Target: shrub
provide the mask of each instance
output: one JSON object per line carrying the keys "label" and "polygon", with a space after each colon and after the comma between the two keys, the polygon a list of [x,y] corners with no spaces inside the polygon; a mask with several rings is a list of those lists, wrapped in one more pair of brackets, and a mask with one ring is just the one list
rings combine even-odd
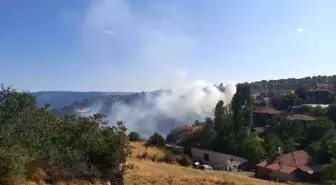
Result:
{"label": "shrub", "polygon": [[183,155],[183,151],[181,149],[173,147],[170,147],[169,149],[174,155],[178,155],[182,156]]}
{"label": "shrub", "polygon": [[190,157],[188,155],[184,155],[180,158],[179,163],[181,166],[191,166],[192,165],[192,161]]}
{"label": "shrub", "polygon": [[134,168],[134,164],[130,163],[127,163],[124,165],[125,169],[133,169]]}
{"label": "shrub", "polygon": [[134,142],[142,141],[142,140],[139,133],[137,132],[130,132],[128,136],[129,140],[129,141]]}
{"label": "shrub", "polygon": [[149,158],[148,157],[148,152],[144,152],[140,157],[140,158],[145,159]]}
{"label": "shrub", "polygon": [[10,178],[20,177],[24,177],[25,175],[25,167],[23,164],[27,163],[29,159],[28,152],[20,146],[18,145],[14,145],[14,146],[7,148],[0,148],[0,184],[6,184],[12,179]]}
{"label": "shrub", "polygon": [[147,145],[152,146],[161,147],[159,148],[165,147],[166,141],[161,135],[156,132],[148,139],[147,144]]}
{"label": "shrub", "polygon": [[164,162],[171,164],[176,163],[176,161],[177,161],[175,156],[170,151],[166,151],[164,156],[162,160]]}
{"label": "shrub", "polygon": [[151,158],[152,161],[154,162],[158,162],[159,160],[159,158],[157,154],[154,154]]}
{"label": "shrub", "polygon": [[[34,181],[41,181],[44,177],[46,171],[46,179],[50,181],[60,178],[65,180],[68,178],[101,178],[105,180],[113,180],[113,183],[122,184],[123,170],[121,166],[126,160],[126,158],[129,153],[129,141],[126,133],[126,129],[122,120],[113,126],[107,126],[103,119],[104,115],[99,114],[88,117],[65,116],[60,118],[56,117],[56,111],[49,110],[47,106],[43,108],[36,108],[36,99],[26,92],[21,93],[11,89],[2,87],[0,91],[0,180],[4,183],[11,177],[27,176]],[[24,168],[33,159],[40,165],[33,168]]]}

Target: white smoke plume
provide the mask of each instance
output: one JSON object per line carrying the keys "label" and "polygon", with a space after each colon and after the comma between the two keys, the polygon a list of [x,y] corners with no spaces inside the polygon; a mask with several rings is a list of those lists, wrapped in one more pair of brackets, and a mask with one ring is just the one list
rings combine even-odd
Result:
{"label": "white smoke plume", "polygon": [[[112,123],[121,120],[125,121],[129,131],[139,131],[145,138],[157,131],[165,135],[178,125],[192,123],[196,120],[202,121],[206,117],[212,117],[214,108],[219,99],[229,104],[235,91],[235,84],[229,84],[225,86],[226,91],[222,92],[211,83],[201,80],[193,80],[196,73],[188,74],[183,70],[178,70],[176,74],[171,72],[178,69],[191,67],[190,62],[197,63],[201,62],[195,54],[202,50],[199,41],[191,35],[186,33],[183,28],[183,22],[188,22],[187,18],[180,12],[178,7],[171,6],[170,1],[139,1],[117,0],[92,0],[86,12],[83,28],[83,37],[90,51],[94,56],[98,64],[93,66],[97,74],[91,78],[100,78],[102,83],[107,86],[113,84],[113,88],[122,89],[129,92],[134,90],[127,88],[131,87],[140,91],[145,91],[159,89],[169,89],[169,91],[164,91],[157,95],[153,93],[144,93],[142,99],[130,105],[122,101],[113,103],[107,118]],[[92,113],[98,112],[103,105],[102,101],[89,108]],[[169,76],[167,80],[163,77]]]}
{"label": "white smoke plume", "polygon": [[[111,112],[107,112],[107,119],[111,124],[121,120],[125,121],[128,131],[138,131],[142,136],[147,137],[155,132],[159,132],[164,136],[177,126],[184,124],[188,124],[192,123],[196,120],[202,121],[207,117],[213,117],[214,107],[219,100],[223,100],[225,104],[230,103],[233,96],[236,91],[236,86],[232,83],[224,85],[225,91],[223,92],[218,89],[215,85],[201,80],[197,80],[190,83],[180,84],[177,88],[176,86],[166,91],[162,91],[157,94],[154,92],[150,92],[144,93],[143,98],[135,100],[131,105],[120,101],[112,105]],[[90,110],[89,114],[97,113],[104,106],[102,101],[90,106]]]}

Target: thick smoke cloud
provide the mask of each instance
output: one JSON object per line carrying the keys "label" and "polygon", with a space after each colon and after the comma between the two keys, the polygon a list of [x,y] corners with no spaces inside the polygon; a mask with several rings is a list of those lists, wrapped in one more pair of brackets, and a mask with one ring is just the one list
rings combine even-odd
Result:
{"label": "thick smoke cloud", "polygon": [[[158,132],[165,135],[177,126],[192,123],[196,120],[202,121],[207,117],[213,117],[213,111],[216,104],[219,100],[223,100],[225,104],[229,104],[236,90],[235,84],[231,83],[223,86],[223,88],[217,88],[214,84],[199,80],[190,83],[186,82],[185,84],[181,83],[177,86],[176,85],[168,90],[141,93],[134,98],[126,98],[132,102],[128,103],[124,101],[117,101],[108,108],[109,112],[105,112],[107,115],[107,119],[110,123],[114,123],[120,120],[124,120],[129,131],[139,131],[142,136],[147,137],[156,132]],[[89,108],[89,114],[100,112],[105,105],[104,102],[97,102]],[[179,79],[180,83],[185,80]]]}
{"label": "thick smoke cloud", "polygon": [[225,103],[230,103],[232,97],[235,92],[235,85],[229,84],[225,86],[226,91],[224,92],[219,91],[214,85],[203,81],[196,81],[185,86],[185,87],[164,92],[155,98],[149,93],[146,99],[147,104],[152,104],[154,105],[147,108],[142,106],[129,106],[120,104],[115,106],[114,111],[116,111],[118,116],[112,118],[113,121],[120,120],[125,120],[129,130],[141,132],[140,133],[145,136],[149,136],[154,132],[159,132],[164,135],[165,135],[177,126],[184,124],[188,124],[192,123],[196,120],[202,121],[207,117],[213,117],[213,110],[218,100],[224,100]]}
{"label": "thick smoke cloud", "polygon": [[104,85],[117,87],[126,91],[143,91],[162,89],[168,90],[157,93],[142,93],[130,102],[116,101],[108,107],[102,102],[96,102],[90,109],[90,114],[108,109],[107,118],[112,124],[121,119],[125,121],[129,131],[139,131],[145,138],[157,131],[166,134],[180,124],[192,123],[196,120],[202,121],[206,117],[213,117],[213,109],[219,100],[224,100],[225,103],[229,103],[235,91],[235,86],[231,84],[225,86],[225,92],[222,92],[211,83],[201,80],[192,80],[201,75],[193,73],[189,74],[184,70],[176,70],[191,68],[190,61],[194,63],[201,63],[196,54],[201,50],[200,43],[196,38],[185,32],[182,25],[188,21],[182,12],[167,1],[141,1],[113,0],[92,0],[87,10],[83,27],[83,37],[90,51],[95,57],[97,75],[92,78],[101,78]]}

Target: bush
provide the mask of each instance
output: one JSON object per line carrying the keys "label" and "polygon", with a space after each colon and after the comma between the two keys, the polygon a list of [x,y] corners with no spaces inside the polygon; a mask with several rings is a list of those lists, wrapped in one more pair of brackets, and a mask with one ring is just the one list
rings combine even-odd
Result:
{"label": "bush", "polygon": [[17,145],[7,148],[0,148],[0,184],[8,184],[8,183],[11,179],[12,178],[21,177],[25,177],[25,166],[22,164],[26,164],[28,162],[29,158],[27,150],[23,149],[21,146]]}
{"label": "bush", "polygon": [[127,163],[124,165],[125,169],[134,169],[134,167],[135,165],[131,163]]}
{"label": "bush", "polygon": [[182,156],[183,154],[183,150],[179,149],[180,148],[170,147],[169,150],[175,155],[177,155]]}
{"label": "bush", "polygon": [[156,132],[148,139],[147,144],[147,145],[151,146],[155,146],[161,148],[165,147],[166,141],[161,135]]}
{"label": "bush", "polygon": [[130,132],[128,136],[129,140],[129,141],[134,142],[142,141],[142,140],[139,133],[137,132]]}
{"label": "bush", "polygon": [[[99,114],[88,117],[67,116],[60,118],[56,117],[56,111],[50,111],[47,107],[41,108],[36,108],[36,100],[28,92],[20,93],[8,88],[1,87],[0,96],[0,180],[7,181],[9,177],[22,177],[26,176],[35,181],[41,181],[45,171],[47,176],[46,179],[50,181],[58,179],[66,180],[69,178],[100,178],[104,180],[111,180],[118,184],[122,184],[123,171],[121,167],[129,153],[129,142],[126,133],[126,129],[122,121],[118,122],[115,126],[101,126],[107,123],[102,120],[105,115]],[[34,159],[38,165],[31,169],[24,168],[29,163]]]}
{"label": "bush", "polygon": [[144,152],[139,158],[143,159],[147,159],[148,157],[148,152]]}
{"label": "bush", "polygon": [[336,160],[334,159],[332,159],[331,162],[331,164],[327,164],[323,166],[322,167],[321,172],[322,170],[321,180],[324,184],[333,185],[335,185],[336,183]]}
{"label": "bush", "polygon": [[171,164],[177,163],[175,162],[177,161],[175,156],[170,151],[166,151],[164,156],[162,160],[162,162],[165,162]]}
{"label": "bush", "polygon": [[156,154],[152,156],[151,159],[153,162],[157,162],[159,159],[158,155]]}
{"label": "bush", "polygon": [[194,163],[192,163],[192,159],[187,155],[184,155],[180,158],[179,163],[181,166],[190,166]]}

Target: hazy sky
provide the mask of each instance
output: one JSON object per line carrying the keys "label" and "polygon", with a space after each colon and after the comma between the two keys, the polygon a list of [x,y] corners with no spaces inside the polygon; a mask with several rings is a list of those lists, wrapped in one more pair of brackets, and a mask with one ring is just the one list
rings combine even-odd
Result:
{"label": "hazy sky", "polygon": [[0,82],[21,89],[33,91],[46,90],[105,91],[131,91],[150,90],[174,85],[179,79],[178,75],[186,76],[190,79],[201,79],[216,83],[231,81],[236,82],[293,77],[301,77],[316,74],[330,75],[336,72],[336,0],[330,0],[90,0],[0,0]]}

